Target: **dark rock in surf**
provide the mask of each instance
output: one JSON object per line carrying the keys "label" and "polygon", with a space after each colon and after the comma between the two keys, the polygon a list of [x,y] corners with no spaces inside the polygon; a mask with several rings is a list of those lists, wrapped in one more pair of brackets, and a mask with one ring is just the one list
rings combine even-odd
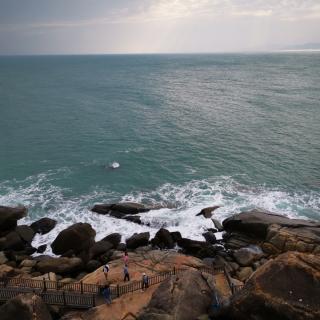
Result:
{"label": "dark rock in surf", "polygon": [[213,217],[212,216],[213,211],[214,211],[219,208],[221,207],[219,206],[214,206],[212,207],[208,207],[201,210],[196,216],[201,216],[201,215],[208,219],[209,218]]}
{"label": "dark rock in surf", "polygon": [[27,215],[27,208],[25,207],[18,207],[14,208],[12,207],[0,206],[0,236],[6,234],[11,231],[15,229],[17,225],[17,221]]}
{"label": "dark rock in surf", "polygon": [[94,212],[101,214],[109,214],[118,218],[122,218],[126,215],[135,215],[139,213],[150,211],[150,208],[148,208],[143,205],[138,203],[128,202],[123,202],[125,203],[107,204],[98,204],[94,206],[91,210]]}
{"label": "dark rock in surf", "polygon": [[47,244],[43,244],[45,245],[40,245],[37,249],[37,253],[42,253],[46,250],[47,246]]}
{"label": "dark rock in surf", "polygon": [[91,247],[89,251],[89,255],[90,259],[94,259],[94,258],[99,256],[108,252],[114,247],[111,243],[107,241],[102,240],[95,243]]}
{"label": "dark rock in surf", "polygon": [[174,246],[174,241],[172,237],[170,232],[166,229],[163,228],[159,229],[155,236],[151,241],[152,245],[155,246],[159,247],[161,249],[166,249],[164,248],[172,249]]}
{"label": "dark rock in surf", "polygon": [[132,216],[126,216],[122,218],[124,219],[131,222],[138,224],[142,224],[141,217],[136,215]]}
{"label": "dark rock in surf", "polygon": [[113,233],[111,234],[110,234],[102,239],[103,241],[107,241],[113,245],[113,248],[117,248],[121,241],[121,234],[117,233]]}
{"label": "dark rock in surf", "polygon": [[216,242],[216,238],[213,232],[209,231],[206,232],[202,234],[206,241],[207,242],[211,244],[215,244]]}
{"label": "dark rock in surf", "polygon": [[34,231],[35,233],[44,234],[48,233],[56,226],[57,222],[57,221],[46,217],[40,219],[35,222],[33,222],[30,226]]}
{"label": "dark rock in surf", "polygon": [[90,224],[86,223],[77,223],[60,232],[56,238],[51,245],[53,253],[60,255],[65,253],[70,250],[73,250],[75,254],[84,250],[88,250],[94,244],[94,240],[96,233],[94,229],[92,228]]}
{"label": "dark rock in surf", "polygon": [[33,239],[35,234],[34,230],[30,227],[26,225],[19,225],[21,226],[17,226],[15,230],[23,241],[29,244],[31,244],[31,243]]}
{"label": "dark rock in surf", "polygon": [[150,236],[150,234],[149,232],[145,232],[143,233],[136,234],[138,233],[136,233],[126,240],[126,245],[128,249],[136,249],[136,248],[148,245]]}
{"label": "dark rock in surf", "polygon": [[170,232],[172,238],[174,242],[175,243],[176,243],[183,238],[182,237],[182,236],[180,232],[178,231],[173,231],[175,232]]}

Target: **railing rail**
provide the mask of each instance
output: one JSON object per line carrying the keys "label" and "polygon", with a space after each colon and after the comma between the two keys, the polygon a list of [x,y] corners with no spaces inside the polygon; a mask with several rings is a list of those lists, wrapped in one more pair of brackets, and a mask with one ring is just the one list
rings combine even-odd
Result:
{"label": "railing rail", "polygon": [[[3,301],[21,293],[34,292],[43,298],[45,302],[49,304],[66,305],[82,308],[87,307],[92,307],[95,303],[95,296],[101,292],[101,286],[97,284],[90,284],[81,282],[69,283],[64,283],[59,281],[18,278],[9,278],[5,277],[0,279],[0,300]],[[142,280],[136,280],[128,283],[119,284],[110,286],[112,298],[119,297],[124,294],[140,290],[143,288]],[[152,276],[148,277],[148,286],[157,284],[172,276],[178,275],[187,270],[187,268],[174,268],[172,270],[164,271]],[[234,289],[230,276],[225,267],[201,267],[197,268],[200,272],[208,273],[213,275],[221,273],[225,274],[232,292],[240,290],[241,288]]]}

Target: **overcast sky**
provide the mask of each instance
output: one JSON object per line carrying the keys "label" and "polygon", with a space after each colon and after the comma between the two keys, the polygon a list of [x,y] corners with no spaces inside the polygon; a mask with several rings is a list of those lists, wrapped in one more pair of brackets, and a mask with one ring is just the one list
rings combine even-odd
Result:
{"label": "overcast sky", "polygon": [[152,53],[175,52],[212,52],[270,50],[279,49],[298,44],[313,43],[320,43],[320,0],[0,0],[0,54],[56,54],[115,53]]}

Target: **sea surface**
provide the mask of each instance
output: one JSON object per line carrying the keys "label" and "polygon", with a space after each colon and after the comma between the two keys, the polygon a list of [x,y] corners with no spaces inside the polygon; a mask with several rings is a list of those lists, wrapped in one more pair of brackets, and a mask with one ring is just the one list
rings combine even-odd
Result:
{"label": "sea surface", "polygon": [[[214,215],[221,220],[235,213],[254,208],[260,208],[289,216],[320,220],[320,53],[307,53],[181,55],[113,55],[91,56],[32,56],[0,57],[0,205],[12,206],[22,204],[29,208],[29,215],[19,223],[29,223],[41,217],[47,216],[59,220],[58,226],[49,234],[35,237],[34,245],[50,243],[60,230],[78,221],[89,222],[97,231],[97,240],[112,232],[120,232],[126,238],[133,233],[148,230],[152,235],[162,226],[179,231],[185,236],[200,240],[205,229],[213,226],[211,220],[195,216],[204,206],[221,205]],[[109,203],[119,201],[134,201],[168,207],[143,214],[143,219],[150,227],[92,213],[89,209],[96,203]],[[108,167],[114,162],[121,164],[117,170]]]}

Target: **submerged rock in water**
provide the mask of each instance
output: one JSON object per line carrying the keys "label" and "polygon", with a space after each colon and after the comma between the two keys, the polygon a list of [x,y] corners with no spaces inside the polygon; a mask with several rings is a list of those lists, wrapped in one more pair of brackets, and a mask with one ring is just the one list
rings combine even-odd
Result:
{"label": "submerged rock in water", "polygon": [[44,218],[42,218],[32,223],[30,226],[36,233],[45,234],[51,231],[56,225],[57,221],[46,217]]}

